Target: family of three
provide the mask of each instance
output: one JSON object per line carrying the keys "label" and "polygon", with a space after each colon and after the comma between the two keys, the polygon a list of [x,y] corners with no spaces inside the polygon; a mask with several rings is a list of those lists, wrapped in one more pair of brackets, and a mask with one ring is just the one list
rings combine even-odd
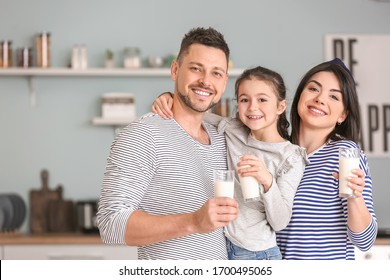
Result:
{"label": "family of three", "polygon": [[[228,80],[229,48],[222,34],[212,28],[194,28],[184,35],[177,58],[171,65],[171,77],[174,82],[173,94],[163,94],[154,102],[152,112],[131,123],[119,133],[112,143],[101,188],[97,222],[104,243],[138,246],[138,259],[354,259],[354,249],[367,250],[373,245],[378,227],[372,201],[372,182],[366,156],[361,151],[359,167],[348,180],[356,198],[340,198],[338,194],[338,148],[344,146],[357,148],[360,131],[360,117],[355,83],[351,74],[339,59],[317,65],[308,71],[297,88],[291,108],[291,134],[288,133],[289,122],[286,117],[286,89],[282,78],[278,73],[260,66],[245,70],[236,82],[237,116],[233,118],[222,118],[207,112],[220,100]],[[237,181],[234,198],[213,196],[213,170],[235,169],[242,176],[252,176],[259,182],[261,200],[245,202]]]}

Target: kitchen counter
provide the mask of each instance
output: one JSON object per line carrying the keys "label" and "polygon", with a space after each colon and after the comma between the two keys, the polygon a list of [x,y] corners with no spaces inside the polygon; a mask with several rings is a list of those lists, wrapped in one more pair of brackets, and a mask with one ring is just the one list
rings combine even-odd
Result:
{"label": "kitchen counter", "polygon": [[[98,234],[65,233],[30,234],[16,233],[0,233],[0,260],[5,259],[13,260],[24,259],[38,260],[49,259],[116,259],[131,260],[137,260],[137,247],[133,246],[119,246],[107,245],[102,242]],[[376,239],[375,244],[368,252],[362,252],[358,251],[357,259],[389,259],[390,237],[381,237]]]}
{"label": "kitchen counter", "polygon": [[15,233],[0,233],[0,260],[82,260],[137,260],[137,247],[121,245],[108,245],[103,243],[97,233],[92,234],[74,233],[53,233],[37,234]]}
{"label": "kitchen counter", "polygon": [[[19,233],[13,234],[8,234],[0,233],[0,245],[31,244],[103,244],[102,240],[98,234],[67,233],[58,233],[36,234],[23,234]],[[374,245],[390,245],[390,237],[386,238],[377,238]]]}
{"label": "kitchen counter", "polygon": [[375,242],[375,245],[390,245],[390,237],[386,238],[377,238]]}
{"label": "kitchen counter", "polygon": [[103,244],[101,239],[98,234],[93,234],[71,233],[58,233],[36,234],[32,234],[10,233],[0,233],[0,245],[30,244]]}

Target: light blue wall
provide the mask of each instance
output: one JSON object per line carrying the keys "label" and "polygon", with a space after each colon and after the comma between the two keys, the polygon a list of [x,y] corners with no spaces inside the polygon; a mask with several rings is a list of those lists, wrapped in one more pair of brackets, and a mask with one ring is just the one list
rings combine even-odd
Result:
{"label": "light blue wall", "polygon": [[[284,0],[243,0],[239,1],[211,0],[184,1],[180,0],[113,0],[109,1],[85,0],[54,1],[50,0],[0,0],[0,40],[12,40],[14,48],[32,44],[33,35],[42,31],[49,31],[52,35],[52,60],[54,68],[68,65],[71,47],[77,43],[85,43],[88,47],[90,67],[99,67],[103,65],[103,53],[106,48],[111,48],[116,52],[118,66],[121,59],[118,54],[127,46],[139,46],[143,56],[168,54],[177,52],[181,38],[190,28],[197,26],[212,26],[223,32],[230,45],[235,67],[243,68],[260,64],[280,72],[284,77],[288,86],[290,99],[301,76],[311,67],[324,59],[323,35],[337,33],[390,34],[390,3],[383,3],[367,0],[329,0],[325,1],[299,0],[292,1]],[[39,172],[46,167],[50,173],[49,183],[52,189],[58,184],[63,184],[65,199],[79,200],[98,198],[105,162],[114,133],[112,128],[91,126],[92,117],[100,115],[100,95],[113,90],[136,93],[137,110],[140,115],[147,112],[153,99],[161,92],[172,89],[170,78],[106,78],[76,77],[36,78],[37,106],[33,109],[29,104],[27,79],[20,77],[0,77],[0,192],[19,192],[28,202],[28,193],[31,189],[40,187]],[[374,192],[377,211],[381,225],[390,229],[389,185],[390,177],[389,173],[390,159],[370,159],[375,188]],[[233,79],[227,91],[227,96],[232,94]]]}

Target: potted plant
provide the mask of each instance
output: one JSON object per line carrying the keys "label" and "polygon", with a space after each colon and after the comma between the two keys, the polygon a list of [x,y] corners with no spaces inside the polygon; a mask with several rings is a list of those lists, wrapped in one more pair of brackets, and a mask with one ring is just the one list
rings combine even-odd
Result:
{"label": "potted plant", "polygon": [[105,66],[107,68],[114,68],[115,65],[114,60],[114,54],[112,50],[111,49],[107,49],[106,51]]}

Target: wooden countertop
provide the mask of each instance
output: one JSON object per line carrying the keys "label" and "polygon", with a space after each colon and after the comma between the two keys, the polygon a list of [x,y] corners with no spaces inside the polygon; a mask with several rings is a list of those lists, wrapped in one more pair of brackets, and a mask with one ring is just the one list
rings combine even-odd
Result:
{"label": "wooden countertop", "polygon": [[0,245],[4,245],[29,244],[103,244],[102,240],[98,234],[93,234],[71,233],[62,233],[32,234],[10,233],[0,233]]}
{"label": "wooden countertop", "polygon": [[377,238],[375,242],[375,245],[390,245],[390,238]]}

